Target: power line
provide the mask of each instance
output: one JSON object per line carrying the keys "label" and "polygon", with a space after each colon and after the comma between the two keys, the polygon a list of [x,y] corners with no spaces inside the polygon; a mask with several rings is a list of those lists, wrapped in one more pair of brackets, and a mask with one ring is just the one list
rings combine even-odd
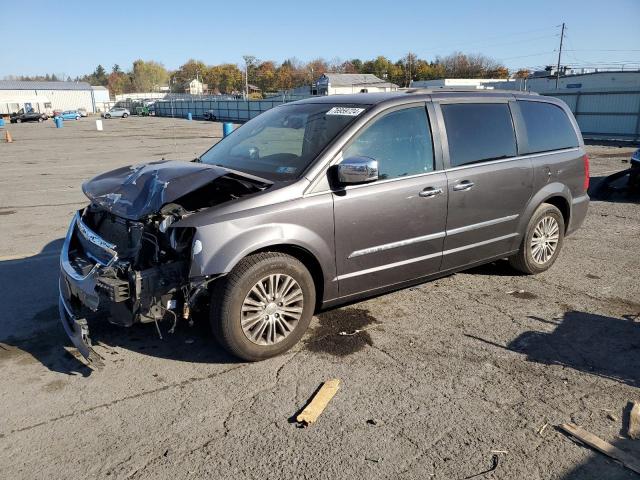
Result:
{"label": "power line", "polygon": [[[565,51],[569,51],[588,52],[640,52],[640,49],[569,49],[565,49]],[[567,37],[566,35],[565,33],[565,37]]]}
{"label": "power line", "polygon": [[[436,46],[428,49],[432,51],[441,50],[450,50],[459,47],[467,48],[468,46],[482,44],[495,39],[503,39],[535,32],[546,31],[557,28],[555,27],[544,27],[546,28],[541,28],[518,32],[488,37],[478,40],[470,42],[465,42],[454,44]],[[483,45],[483,47],[505,45],[503,44],[519,43],[545,38],[549,38],[549,35],[541,37],[537,37],[521,40],[517,40],[514,42],[501,43],[496,45]],[[553,35],[557,37],[557,34]]]}

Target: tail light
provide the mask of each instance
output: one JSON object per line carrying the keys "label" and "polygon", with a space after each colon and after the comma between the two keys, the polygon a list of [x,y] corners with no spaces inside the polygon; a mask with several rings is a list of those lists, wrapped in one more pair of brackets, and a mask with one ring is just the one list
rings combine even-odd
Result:
{"label": "tail light", "polygon": [[589,161],[589,157],[585,154],[583,157],[584,169],[584,180],[583,187],[585,192],[588,190],[590,181]]}

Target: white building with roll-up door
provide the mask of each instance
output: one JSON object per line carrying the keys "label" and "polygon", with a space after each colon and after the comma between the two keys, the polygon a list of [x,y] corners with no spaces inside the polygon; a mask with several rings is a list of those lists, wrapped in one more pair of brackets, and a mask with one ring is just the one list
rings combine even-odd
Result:
{"label": "white building with roll-up door", "polygon": [[23,81],[0,80],[0,115],[6,115],[24,108],[26,112],[32,110],[44,113],[51,113],[55,110],[70,110],[83,108],[90,112],[96,112],[96,105],[94,91],[88,83],[84,82]]}

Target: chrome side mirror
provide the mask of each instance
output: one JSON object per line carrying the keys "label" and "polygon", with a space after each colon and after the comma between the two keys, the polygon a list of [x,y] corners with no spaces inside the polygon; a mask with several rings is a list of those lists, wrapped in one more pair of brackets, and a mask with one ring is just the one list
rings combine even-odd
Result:
{"label": "chrome side mirror", "polygon": [[368,157],[350,157],[345,159],[339,164],[337,166],[337,173],[338,181],[342,184],[358,184],[370,182],[378,180],[378,162],[375,160]]}

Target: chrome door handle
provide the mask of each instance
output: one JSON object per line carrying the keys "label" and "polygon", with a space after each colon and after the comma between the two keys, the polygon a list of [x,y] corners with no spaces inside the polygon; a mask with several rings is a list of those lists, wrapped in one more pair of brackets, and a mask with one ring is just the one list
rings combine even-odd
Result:
{"label": "chrome door handle", "polygon": [[453,190],[456,191],[465,191],[469,190],[474,187],[474,183],[470,181],[466,180],[465,180],[453,186]]}
{"label": "chrome door handle", "polygon": [[425,198],[433,197],[435,196],[443,193],[443,190],[440,188],[427,187],[419,193],[419,196]]}

